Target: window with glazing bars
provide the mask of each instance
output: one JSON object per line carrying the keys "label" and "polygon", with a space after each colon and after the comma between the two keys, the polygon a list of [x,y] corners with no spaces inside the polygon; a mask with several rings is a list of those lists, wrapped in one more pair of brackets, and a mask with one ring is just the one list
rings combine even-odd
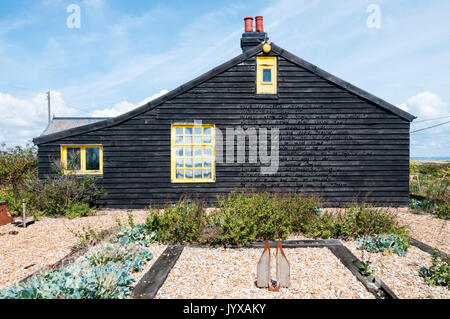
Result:
{"label": "window with glazing bars", "polygon": [[172,124],[171,141],[171,180],[176,183],[203,182],[215,182],[214,145],[214,125],[204,125]]}

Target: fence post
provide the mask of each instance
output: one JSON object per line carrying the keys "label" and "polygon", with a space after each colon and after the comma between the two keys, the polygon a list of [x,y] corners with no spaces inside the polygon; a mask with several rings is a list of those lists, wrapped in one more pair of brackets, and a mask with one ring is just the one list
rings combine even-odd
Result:
{"label": "fence post", "polygon": [[23,215],[23,227],[26,228],[26,208],[25,199],[22,199],[22,203]]}

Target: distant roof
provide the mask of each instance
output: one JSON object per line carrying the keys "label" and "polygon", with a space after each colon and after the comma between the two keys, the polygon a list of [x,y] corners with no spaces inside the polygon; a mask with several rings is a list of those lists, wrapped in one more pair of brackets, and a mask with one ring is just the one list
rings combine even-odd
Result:
{"label": "distant roof", "polygon": [[69,129],[86,125],[102,121],[109,119],[109,117],[53,117],[53,118],[46,128],[40,136],[43,136],[63,131]]}

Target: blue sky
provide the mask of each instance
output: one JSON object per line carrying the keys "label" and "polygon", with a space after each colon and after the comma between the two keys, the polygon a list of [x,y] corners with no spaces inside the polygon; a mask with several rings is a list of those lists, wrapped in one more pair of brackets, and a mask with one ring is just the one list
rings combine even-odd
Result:
{"label": "blue sky", "polygon": [[[373,1],[290,0],[280,1],[200,1],[44,0],[12,1],[0,0],[0,111],[3,116],[0,126],[0,141],[10,145],[23,144],[40,134],[46,125],[47,117],[46,91],[51,91],[53,113],[57,116],[113,116],[127,111],[182,84],[241,53],[240,44],[244,16],[263,15],[265,30],[273,42],[306,60],[345,80],[418,116],[417,123],[412,125],[412,130],[418,129],[450,120],[450,20],[447,16],[450,11],[450,1],[413,1],[409,0]],[[450,124],[411,134],[411,156],[450,156]],[[80,6],[81,28],[67,28],[66,22],[71,13],[65,12],[70,3]],[[380,8],[380,28],[369,28],[366,21],[372,13],[366,10],[373,3]]]}

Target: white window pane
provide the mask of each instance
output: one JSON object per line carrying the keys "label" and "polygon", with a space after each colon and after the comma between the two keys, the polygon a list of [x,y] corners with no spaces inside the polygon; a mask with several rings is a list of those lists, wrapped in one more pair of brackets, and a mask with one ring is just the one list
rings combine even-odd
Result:
{"label": "white window pane", "polygon": [[188,178],[193,178],[193,170],[191,169],[186,169],[185,172],[185,177]]}
{"label": "white window pane", "polygon": [[178,144],[183,143],[183,136],[176,136],[176,143]]}
{"label": "white window pane", "polygon": [[192,136],[185,136],[185,143],[187,144],[191,144],[193,143],[193,139]]}
{"label": "white window pane", "polygon": [[195,147],[194,150],[194,156],[197,157],[201,157],[202,155],[202,148],[200,147]]}
{"label": "white window pane", "polygon": [[202,133],[202,128],[201,127],[199,128],[194,128],[194,135],[200,135],[201,137]]}
{"label": "white window pane", "polygon": [[194,170],[194,178],[201,179],[202,177],[202,170]]}
{"label": "white window pane", "polygon": [[197,136],[194,136],[194,144],[201,144],[202,142],[202,138],[201,134],[200,136],[195,135]]}
{"label": "white window pane", "polygon": [[211,128],[204,128],[203,130],[203,134],[206,135],[211,135],[211,130],[212,132]]}
{"label": "white window pane", "polygon": [[195,168],[202,168],[202,158],[195,158],[194,161]]}
{"label": "white window pane", "polygon": [[203,138],[203,143],[211,143],[211,136],[207,135],[204,135]]}
{"label": "white window pane", "polygon": [[210,168],[212,164],[212,162],[211,158],[207,157],[203,159],[204,167],[206,168]]}
{"label": "white window pane", "polygon": [[184,159],[182,158],[177,158],[176,161],[176,167],[179,168],[183,168],[184,166]]}
{"label": "white window pane", "polygon": [[182,157],[183,155],[183,148],[181,147],[177,147],[175,150],[176,156],[178,157]]}
{"label": "white window pane", "polygon": [[185,135],[192,135],[193,131],[193,129],[191,128],[185,128]]}
{"label": "white window pane", "polygon": [[203,170],[203,178],[212,178],[211,171],[212,170]]}
{"label": "white window pane", "polygon": [[191,158],[185,158],[185,166],[188,168],[192,168],[193,166],[193,159]]}
{"label": "white window pane", "polygon": [[191,147],[186,147],[184,148],[185,154],[185,156],[188,157],[192,157],[193,153],[193,151]]}
{"label": "white window pane", "polygon": [[211,156],[212,154],[212,148],[208,147],[206,147],[202,150],[204,150],[203,153],[204,156]]}
{"label": "white window pane", "polygon": [[178,169],[177,171],[176,169],[176,176],[177,180],[179,178],[184,178],[184,171],[182,169]]}
{"label": "white window pane", "polygon": [[183,135],[183,128],[179,127],[178,127],[174,130],[176,130],[176,135]]}

